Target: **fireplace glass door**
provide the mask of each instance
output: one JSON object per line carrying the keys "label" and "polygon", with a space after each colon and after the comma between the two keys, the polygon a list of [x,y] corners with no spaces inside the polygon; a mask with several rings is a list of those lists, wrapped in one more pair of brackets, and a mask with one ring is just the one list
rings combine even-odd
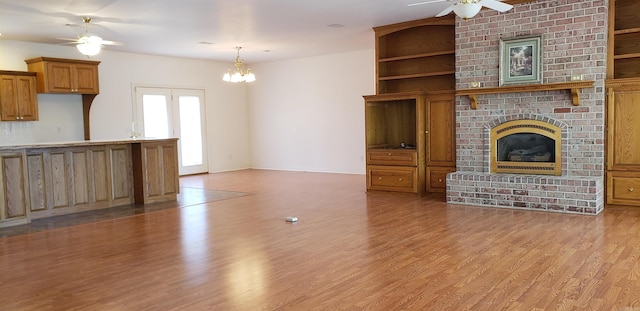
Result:
{"label": "fireplace glass door", "polygon": [[516,120],[503,123],[491,129],[491,173],[508,173],[538,175],[561,175],[561,129],[553,124],[536,120]]}

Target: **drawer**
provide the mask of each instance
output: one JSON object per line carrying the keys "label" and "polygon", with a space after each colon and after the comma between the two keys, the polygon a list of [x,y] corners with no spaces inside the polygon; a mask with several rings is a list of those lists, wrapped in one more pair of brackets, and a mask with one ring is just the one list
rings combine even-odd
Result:
{"label": "drawer", "polygon": [[609,171],[607,174],[607,203],[612,204],[627,205],[640,206],[640,172],[621,172]]}
{"label": "drawer", "polygon": [[417,154],[416,150],[396,149],[387,149],[383,150],[367,150],[367,165],[386,165],[409,166],[417,166]]}
{"label": "drawer", "polygon": [[367,169],[367,190],[374,190],[397,191],[418,193],[417,184],[417,167],[378,166],[369,166]]}
{"label": "drawer", "polygon": [[457,168],[453,167],[427,167],[427,192],[433,192],[442,193],[446,192],[446,175],[451,172],[455,172]]}

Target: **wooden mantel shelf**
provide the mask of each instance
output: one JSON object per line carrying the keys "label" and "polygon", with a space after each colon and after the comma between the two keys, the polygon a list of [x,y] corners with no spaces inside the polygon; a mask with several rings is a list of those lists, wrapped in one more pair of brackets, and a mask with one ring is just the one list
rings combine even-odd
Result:
{"label": "wooden mantel shelf", "polygon": [[476,88],[456,90],[456,96],[469,96],[471,109],[477,109],[477,95],[511,93],[548,91],[553,90],[570,90],[572,94],[572,103],[574,106],[578,106],[580,101],[580,89],[593,87],[595,81],[571,81],[573,82],[568,82],[545,84],[519,85],[507,86],[488,88]]}

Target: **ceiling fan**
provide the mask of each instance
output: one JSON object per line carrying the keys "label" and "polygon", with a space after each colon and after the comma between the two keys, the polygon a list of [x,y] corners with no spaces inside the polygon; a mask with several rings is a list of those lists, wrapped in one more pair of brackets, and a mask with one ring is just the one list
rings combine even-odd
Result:
{"label": "ceiling fan", "polygon": [[499,0],[431,0],[428,1],[410,4],[407,6],[413,6],[441,2],[454,2],[453,4],[436,15],[436,17],[441,17],[453,12],[458,16],[464,19],[469,19],[476,15],[484,7],[501,12],[505,12],[511,10],[514,6],[504,3]]}
{"label": "ceiling fan", "polygon": [[85,27],[85,31],[83,34],[79,35],[77,39],[71,39],[61,38],[59,39],[72,41],[71,44],[75,44],[78,50],[84,55],[88,57],[93,56],[99,53],[103,45],[121,45],[120,43],[112,41],[104,40],[100,37],[96,35],[89,33],[89,26],[92,21],[92,17],[82,17]]}

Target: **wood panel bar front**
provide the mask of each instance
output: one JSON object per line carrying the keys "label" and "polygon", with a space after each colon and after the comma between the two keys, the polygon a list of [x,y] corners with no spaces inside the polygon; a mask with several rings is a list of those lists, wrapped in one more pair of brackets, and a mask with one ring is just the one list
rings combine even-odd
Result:
{"label": "wood panel bar front", "polygon": [[0,188],[0,227],[10,226],[28,223],[33,219],[44,218],[59,215],[132,204],[147,204],[168,201],[175,201],[179,192],[177,142],[177,138],[111,141],[91,141],[4,146],[0,145]]}

